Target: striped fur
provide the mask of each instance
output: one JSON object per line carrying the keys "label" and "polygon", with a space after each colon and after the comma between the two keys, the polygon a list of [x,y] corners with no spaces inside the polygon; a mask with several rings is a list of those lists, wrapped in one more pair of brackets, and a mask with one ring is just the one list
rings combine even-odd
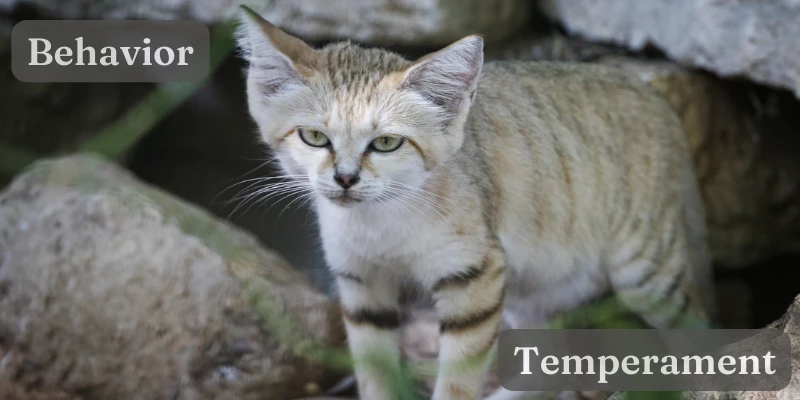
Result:
{"label": "striped fur", "polygon": [[[250,110],[264,142],[272,149],[286,173],[296,180],[294,190],[309,193],[316,209],[326,259],[336,276],[361,395],[370,400],[394,399],[387,376],[401,366],[398,340],[400,287],[407,281],[419,284],[431,291],[441,323],[440,362],[433,400],[479,398],[502,320],[511,328],[543,327],[550,319],[612,291],[627,309],[654,327],[685,326],[706,322],[713,310],[704,218],[687,146],[679,121],[666,103],[637,80],[609,67],[561,63],[483,62],[481,37],[469,36],[443,50],[412,62],[386,51],[341,42],[316,50],[251,14],[239,40],[249,61],[248,94]],[[377,152],[369,143],[386,134],[405,140],[393,153]],[[313,130],[328,136],[329,146],[311,147],[300,138],[300,130]],[[335,183],[334,173],[358,175],[358,183],[346,190]],[[492,400],[521,398],[522,394],[499,390]]]}

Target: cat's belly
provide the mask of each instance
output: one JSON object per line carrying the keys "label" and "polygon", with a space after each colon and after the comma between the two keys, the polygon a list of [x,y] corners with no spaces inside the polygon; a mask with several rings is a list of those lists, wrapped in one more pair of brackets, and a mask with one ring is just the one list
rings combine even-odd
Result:
{"label": "cat's belly", "polygon": [[543,327],[552,315],[569,311],[607,292],[610,286],[602,267],[600,255],[588,251],[568,248],[559,243],[542,241],[534,244],[522,237],[501,234],[499,236],[508,264],[508,283],[504,311],[504,319],[508,328],[517,329],[527,329]]}

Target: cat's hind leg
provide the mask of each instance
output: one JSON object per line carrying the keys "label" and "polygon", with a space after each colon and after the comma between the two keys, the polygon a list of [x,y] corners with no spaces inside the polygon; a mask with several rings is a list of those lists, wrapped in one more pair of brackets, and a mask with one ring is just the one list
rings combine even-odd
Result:
{"label": "cat's hind leg", "polygon": [[651,328],[709,328],[711,323],[713,289],[710,283],[710,267],[704,243],[691,240],[691,236],[686,234],[686,225],[676,222],[648,238],[636,241],[617,256],[615,260],[610,260],[608,267],[609,279],[618,300],[622,305],[642,318]]}

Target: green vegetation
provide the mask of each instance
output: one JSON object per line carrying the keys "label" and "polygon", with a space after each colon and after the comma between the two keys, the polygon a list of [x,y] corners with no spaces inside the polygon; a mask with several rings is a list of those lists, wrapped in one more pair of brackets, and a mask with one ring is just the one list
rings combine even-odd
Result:
{"label": "green vegetation", "polygon": [[[211,55],[209,75],[204,80],[196,82],[162,83],[151,93],[137,103],[123,116],[96,134],[76,151],[95,153],[110,159],[118,159],[166,117],[195,92],[207,83],[221,64],[228,58],[235,46],[232,34],[236,25],[234,21],[213,27],[211,34]],[[54,156],[51,154],[35,154],[27,150],[0,142],[0,178],[9,179],[40,158]]]}

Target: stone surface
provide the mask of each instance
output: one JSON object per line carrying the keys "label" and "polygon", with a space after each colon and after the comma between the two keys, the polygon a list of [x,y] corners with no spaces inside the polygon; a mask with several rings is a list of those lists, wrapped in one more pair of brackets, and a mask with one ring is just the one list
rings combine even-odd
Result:
{"label": "stone surface", "polygon": [[131,1],[95,0],[0,0],[0,9],[9,9],[18,4],[29,4],[59,18],[114,19],[194,19],[212,23],[227,19],[236,13],[238,4],[249,5],[277,25],[308,40],[325,41],[332,39],[351,39],[359,42],[389,45],[444,45],[473,33],[485,34],[487,41],[503,40],[524,27],[531,13],[531,2],[527,0],[494,0],[490,2],[479,0],[252,0],[153,0]]}
{"label": "stone surface", "polygon": [[220,67],[211,80],[177,108],[140,141],[127,165],[140,178],[186,200],[199,205],[214,214],[256,235],[265,246],[280,254],[294,267],[309,277],[313,285],[324,292],[332,290],[333,279],[324,263],[316,220],[308,203],[296,196],[287,196],[282,199],[262,192],[260,196],[253,196],[269,182],[276,182],[277,176],[283,174],[274,162],[264,162],[270,158],[263,145],[257,145],[257,139],[244,94],[243,61],[232,59]]}
{"label": "stone surface", "polygon": [[651,45],[665,52],[669,58],[690,66],[704,68],[724,77],[741,76],[758,82],[788,89],[800,96],[800,23],[800,2],[793,0],[732,0],[728,1],[712,0],[649,1],[633,0],[541,0],[540,5],[547,15],[563,24],[568,31],[593,40],[613,42],[638,50]]}
{"label": "stone surface", "polygon": [[551,33],[537,33],[527,34],[501,44],[485,46],[485,57],[486,61],[495,60],[525,60],[548,61],[591,62],[610,55],[623,55],[628,53],[625,49],[611,45],[591,42],[572,37],[562,35],[557,32]]}
{"label": "stone surface", "polygon": [[[768,328],[779,329],[787,333],[791,340],[792,352],[792,377],[788,386],[780,391],[726,392],[686,392],[682,395],[684,400],[793,400],[800,399],[800,296],[798,296],[781,319],[769,325]],[[625,396],[621,393],[617,393],[609,400],[625,400]]]}
{"label": "stone surface", "polygon": [[[26,388],[20,383],[0,378],[0,399],[7,400],[86,400],[80,396],[72,395],[65,392],[57,388],[45,388],[41,387],[33,388]],[[18,351],[14,351],[5,347],[0,344],[0,376],[6,375],[7,371],[20,369],[20,364],[23,360]]]}
{"label": "stone surface", "polygon": [[784,253],[800,253],[800,161],[793,150],[800,147],[800,138],[796,134],[796,127],[800,125],[800,103],[791,93],[767,89],[750,83],[725,81],[710,74],[689,69],[672,62],[624,55],[616,48],[555,35],[524,38],[487,52],[489,59],[543,60],[609,63],[637,75],[650,84],[663,95],[681,117],[692,149],[696,172],[699,180],[707,214],[711,250],[715,261],[722,266],[735,267],[752,265]]}
{"label": "stone surface", "polygon": [[340,364],[345,339],[337,306],[321,293],[312,289],[305,278],[277,255],[262,248],[254,238],[215,219],[199,209],[140,182],[115,165],[93,157],[78,156],[41,162],[13,181],[0,196],[0,344],[13,351],[15,361],[1,364],[0,381],[24,388],[57,388],[70,395],[123,400],[182,399],[277,399],[319,395],[342,377],[330,368]]}

